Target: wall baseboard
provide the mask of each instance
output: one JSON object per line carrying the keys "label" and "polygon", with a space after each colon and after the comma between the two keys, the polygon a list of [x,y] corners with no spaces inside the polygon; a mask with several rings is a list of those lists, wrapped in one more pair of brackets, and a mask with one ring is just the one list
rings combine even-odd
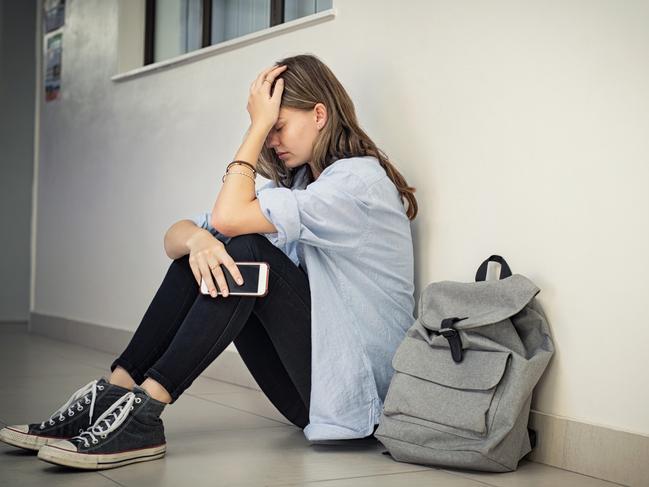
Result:
{"label": "wall baseboard", "polygon": [[[530,460],[608,481],[634,486],[649,486],[649,436],[621,431],[606,427],[573,420],[533,410],[530,416],[530,427],[537,431],[537,446],[526,458]],[[31,312],[29,332],[118,355],[126,347],[134,332]],[[203,376],[257,390],[261,390],[237,352],[227,349],[203,372]]]}
{"label": "wall baseboard", "polygon": [[537,446],[528,456],[530,460],[605,480],[631,486],[649,486],[649,436],[617,430],[611,428],[570,419],[533,410],[530,415],[530,427],[537,431]]}

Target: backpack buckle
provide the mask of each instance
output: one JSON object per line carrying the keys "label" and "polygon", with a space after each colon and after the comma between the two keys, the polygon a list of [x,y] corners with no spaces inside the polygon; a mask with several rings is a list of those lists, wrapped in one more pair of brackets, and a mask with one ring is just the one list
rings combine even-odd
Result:
{"label": "backpack buckle", "polygon": [[455,317],[451,318],[447,318],[442,321],[440,328],[437,332],[438,335],[442,335],[448,341],[453,361],[457,363],[461,362],[463,358],[462,344],[460,336],[458,331],[455,327],[455,323],[468,318],[469,317],[462,318]]}
{"label": "backpack buckle", "polygon": [[453,336],[458,334],[458,331],[454,328],[441,328],[438,333],[446,338],[449,338]]}

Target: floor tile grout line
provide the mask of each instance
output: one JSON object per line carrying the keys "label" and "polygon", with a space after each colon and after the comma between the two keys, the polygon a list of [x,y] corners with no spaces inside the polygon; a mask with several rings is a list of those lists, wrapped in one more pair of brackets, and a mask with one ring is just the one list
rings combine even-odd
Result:
{"label": "floor tile grout line", "polygon": [[[59,358],[61,358],[72,361],[71,362],[72,365],[84,365],[93,368],[105,371],[110,367],[100,366],[95,363],[91,363],[87,361],[71,360],[70,359],[69,356],[62,352],[56,351],[58,350],[48,348],[51,352]],[[69,342],[53,339],[46,337],[39,336],[40,339],[50,340],[50,341],[56,342],[51,345],[55,346],[61,344],[65,344],[79,347],[87,351],[109,354],[109,352],[105,352],[88,347],[86,347]]]}
{"label": "floor tile grout line", "polygon": [[[258,426],[260,427],[244,428],[239,427],[229,428],[221,428],[214,430],[214,433],[225,432],[238,432],[253,431],[263,429],[278,429],[283,427],[281,426]],[[169,447],[169,439],[173,440],[177,433],[165,433],[167,436],[167,444]],[[183,432],[178,432],[178,437],[184,434]],[[166,455],[169,455],[169,451],[168,449]]]}
{"label": "floor tile grout line", "polygon": [[[440,468],[422,466],[419,470],[412,470],[380,474],[361,475],[357,476],[336,478],[331,478],[318,480],[304,481],[298,483],[276,484],[272,484],[272,487],[288,487],[298,485],[306,485],[324,482],[330,482],[346,480],[360,479],[364,478],[381,477],[393,476],[397,475],[417,473],[431,471],[431,470],[444,472]],[[482,482],[473,481],[479,484]]]}
{"label": "floor tile grout line", "polygon": [[[555,466],[538,462],[534,462],[530,460],[527,461],[531,463],[536,463],[545,467],[558,469],[563,471],[572,473],[576,475],[589,478],[614,485],[622,487],[629,487],[624,484],[620,484],[612,481],[595,477],[577,472],[565,469]],[[442,468],[441,470],[447,473],[466,479],[482,483],[491,487],[502,487],[502,484],[494,484],[487,482],[483,480],[477,480],[466,474],[459,472],[448,470]],[[475,472],[478,474],[481,472]]]}
{"label": "floor tile grout line", "polygon": [[215,404],[221,405],[221,406],[236,410],[240,412],[244,412],[249,414],[276,422],[284,426],[292,426],[297,427],[296,425],[290,424],[271,418],[255,413],[248,411],[229,405],[221,403],[217,401],[210,400],[210,399],[199,396],[192,393],[186,393],[184,394],[195,398],[201,400]]}
{"label": "floor tile grout line", "polygon": [[[242,391],[220,392],[191,392],[191,394],[199,396],[213,396],[222,395],[245,394],[249,394],[250,390],[246,391]],[[258,393],[263,394],[262,392],[258,391],[252,391]]]}
{"label": "floor tile grout line", "polygon": [[475,482],[479,484],[480,484],[491,487],[503,487],[502,485],[494,484],[487,482],[483,480],[478,480],[461,473],[453,471],[450,471],[443,468],[438,469],[450,475]]}
{"label": "floor tile grout line", "polygon": [[[85,365],[90,367],[99,369],[104,371],[108,371],[110,366],[110,364],[107,365],[109,366],[99,366],[95,363],[90,363],[84,360],[85,361],[80,361],[75,359],[73,363],[78,364]],[[66,354],[56,351],[53,352],[58,356],[62,358],[68,358]],[[98,350],[90,349],[92,348],[81,347],[87,350],[92,351],[96,351]],[[64,342],[62,343],[66,343],[68,342]],[[103,352],[101,353],[105,353],[107,352]]]}
{"label": "floor tile grout line", "polygon": [[121,487],[127,487],[126,485],[119,482],[108,476],[101,471],[96,471],[97,474]]}
{"label": "floor tile grout line", "polygon": [[246,391],[263,392],[259,389],[258,389],[246,386],[236,383],[214,378],[210,376],[200,375],[199,376],[201,379],[230,385],[243,389]]}
{"label": "floor tile grout line", "polygon": [[581,476],[590,478],[604,482],[610,483],[610,484],[622,487],[629,487],[628,485],[605,479],[596,477],[586,474],[567,469],[557,466],[535,462],[536,463],[549,467],[554,468],[572,473]]}
{"label": "floor tile grout line", "polygon": [[[447,470],[443,468],[440,468],[440,470],[453,476],[468,480],[477,482],[484,485],[491,487],[502,487],[502,485],[494,484],[487,482],[483,480],[477,480],[463,473],[450,470]],[[476,472],[479,473],[481,472]]]}
{"label": "floor tile grout line", "polygon": [[293,424],[286,423],[282,421],[259,414],[238,408],[237,407],[215,401],[199,396],[192,394],[186,394],[198,399],[232,409],[237,411],[242,412],[249,414],[278,423],[279,426],[287,426],[298,427]]}
{"label": "floor tile grout line", "polygon": [[[104,371],[108,371],[110,366],[110,363],[107,367],[103,366],[100,366],[94,363],[86,362],[88,361],[83,361],[75,360],[74,363],[78,365],[85,365],[94,368],[100,369]],[[67,357],[63,354],[58,353],[60,352],[54,352],[62,358],[66,358]]]}
{"label": "floor tile grout line", "polygon": [[601,478],[595,477],[594,476],[578,472],[557,466],[543,463],[539,462],[535,462],[532,460],[527,460],[527,462],[534,463],[548,467],[572,473],[581,476],[590,478],[604,482],[610,483],[610,484],[622,487],[629,487],[628,485]]}
{"label": "floor tile grout line", "polygon": [[215,379],[209,376],[198,376],[204,379],[217,382],[235,386],[244,389],[252,391],[261,392],[263,392],[259,389],[253,388],[252,387],[244,386],[240,384],[223,380],[217,379]]}
{"label": "floor tile grout line", "polygon": [[[111,352],[90,347],[82,345],[77,343],[64,340],[56,339],[48,336],[28,333],[24,334],[31,338],[32,337],[48,342],[55,342],[48,345],[54,346],[61,345],[79,348],[85,351],[95,352],[101,354],[112,355],[110,356],[116,357],[117,355]],[[68,356],[64,353],[54,350],[53,353],[62,358],[68,358]],[[97,368],[101,368],[98,365],[89,363],[84,361],[79,363]]]}
{"label": "floor tile grout line", "polygon": [[[62,374],[57,374],[44,376],[41,374],[19,375],[12,375],[11,378],[22,379],[33,379],[43,377],[68,377],[73,374],[64,373]],[[73,362],[70,364],[72,368],[76,365],[81,365],[106,372],[107,369],[102,368],[97,365],[93,365],[86,362]]]}

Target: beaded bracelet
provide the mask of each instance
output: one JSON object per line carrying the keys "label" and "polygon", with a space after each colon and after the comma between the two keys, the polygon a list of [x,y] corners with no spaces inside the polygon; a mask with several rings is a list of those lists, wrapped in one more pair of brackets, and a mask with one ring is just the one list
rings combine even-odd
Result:
{"label": "beaded bracelet", "polygon": [[249,167],[253,172],[253,175],[256,177],[257,172],[255,167],[251,164],[245,161],[235,160],[228,165],[226,169],[226,173],[232,165],[245,165]]}
{"label": "beaded bracelet", "polygon": [[240,174],[249,177],[253,182],[254,184],[254,178],[248,174],[242,172],[238,172],[230,171],[231,172],[226,172],[222,178],[222,182],[224,182],[227,175],[236,174]]}

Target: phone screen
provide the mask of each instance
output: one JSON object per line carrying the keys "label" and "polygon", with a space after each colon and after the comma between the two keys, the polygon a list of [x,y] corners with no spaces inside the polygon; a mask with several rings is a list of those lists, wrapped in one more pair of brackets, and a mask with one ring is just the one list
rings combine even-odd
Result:
{"label": "phone screen", "polygon": [[[257,293],[259,284],[259,280],[260,264],[236,264],[244,281],[243,285],[239,286],[231,275],[228,269],[222,264],[220,264],[222,270],[224,274],[229,292],[242,292]],[[217,291],[218,289],[218,283],[217,285]]]}

